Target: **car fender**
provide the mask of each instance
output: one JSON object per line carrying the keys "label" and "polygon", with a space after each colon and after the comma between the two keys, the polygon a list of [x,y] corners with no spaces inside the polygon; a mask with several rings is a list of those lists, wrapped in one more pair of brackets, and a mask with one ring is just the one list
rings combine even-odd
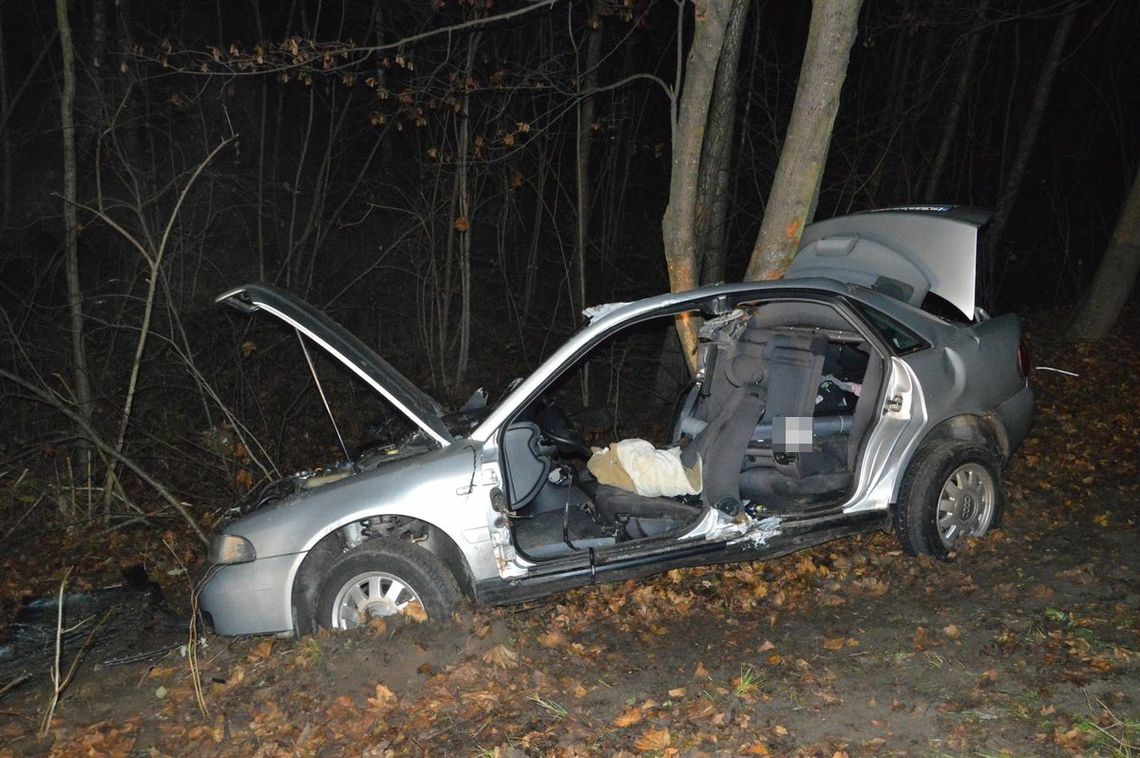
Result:
{"label": "car fender", "polygon": [[[301,493],[253,513],[222,530],[250,539],[259,559],[287,558],[287,569],[281,573],[281,583],[276,592],[278,607],[283,614],[291,610],[295,582],[309,553],[338,530],[363,519],[386,516],[414,519],[430,529],[437,538],[451,542],[463,563],[457,567],[454,553],[444,559],[462,586],[472,587],[476,580],[497,575],[487,524],[489,501],[481,487],[474,487],[479,457],[478,444],[466,441],[399,461]],[[440,552],[453,552],[445,547]]]}

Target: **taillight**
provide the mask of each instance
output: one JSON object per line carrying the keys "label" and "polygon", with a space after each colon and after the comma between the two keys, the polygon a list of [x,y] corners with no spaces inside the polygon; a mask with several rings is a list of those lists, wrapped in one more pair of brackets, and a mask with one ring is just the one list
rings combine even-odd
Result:
{"label": "taillight", "polygon": [[1020,342],[1017,353],[1017,357],[1019,373],[1023,379],[1027,378],[1030,370],[1030,363],[1028,351],[1024,344]]}

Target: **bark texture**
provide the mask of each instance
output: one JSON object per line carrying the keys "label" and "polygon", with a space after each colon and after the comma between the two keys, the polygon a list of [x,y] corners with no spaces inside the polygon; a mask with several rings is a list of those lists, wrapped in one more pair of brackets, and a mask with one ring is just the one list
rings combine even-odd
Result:
{"label": "bark texture", "polygon": [[696,244],[701,284],[715,283],[724,280],[726,252],[725,242],[727,209],[730,185],[729,156],[735,133],[739,65],[743,34],[751,0],[733,0],[729,17],[716,77],[700,165],[696,212]]}
{"label": "bark texture", "polygon": [[[684,86],[673,131],[669,200],[662,222],[663,241],[671,291],[680,292],[695,288],[698,283],[698,264],[695,232],[698,179],[711,99],[731,8],[730,0],[698,0],[694,10],[694,32],[684,71]],[[691,319],[678,319],[678,331],[686,359],[692,368],[695,362],[696,326]]]}
{"label": "bark texture", "polygon": [[669,199],[662,224],[669,278],[672,291],[692,290],[698,283],[695,228],[697,201],[697,182],[712,96],[729,16],[730,3],[725,0],[706,0],[696,4],[694,15],[694,34],[685,67],[684,85],[673,135]]}
{"label": "bark texture", "polygon": [[1092,283],[1075,311],[1067,336],[1071,341],[1095,341],[1104,338],[1115,323],[1134,287],[1140,267],[1140,166],[1137,172],[1113,233]]}
{"label": "bark texture", "polygon": [[67,0],[56,0],[55,6],[60,40],[62,83],[60,110],[63,156],[64,202],[63,208],[65,269],[73,367],[72,374],[74,396],[81,416],[89,421],[92,414],[92,401],[84,337],[83,303],[79,275],[76,199],[77,195],[77,177],[74,110],[75,92],[75,54],[68,11]]}
{"label": "bark texture", "polygon": [[856,36],[861,0],[814,0],[808,38],[787,135],[782,148],[772,189],[746,274],[748,280],[777,279],[789,265],[797,250],[803,229],[813,216],[852,45]]}

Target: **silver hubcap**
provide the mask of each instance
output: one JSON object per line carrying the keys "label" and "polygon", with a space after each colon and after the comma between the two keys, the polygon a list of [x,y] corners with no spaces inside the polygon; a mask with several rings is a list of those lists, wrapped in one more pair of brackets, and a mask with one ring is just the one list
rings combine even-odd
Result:
{"label": "silver hubcap", "polygon": [[421,603],[417,593],[401,579],[386,572],[372,571],[357,575],[344,584],[337,594],[332,611],[332,627],[340,629],[351,629],[368,623],[372,619],[399,614],[412,602]]}
{"label": "silver hubcap", "polygon": [[980,536],[986,532],[993,518],[996,496],[995,482],[989,471],[980,463],[966,463],[951,473],[942,487],[937,508],[937,528],[942,543],[947,547],[952,547],[963,535]]}

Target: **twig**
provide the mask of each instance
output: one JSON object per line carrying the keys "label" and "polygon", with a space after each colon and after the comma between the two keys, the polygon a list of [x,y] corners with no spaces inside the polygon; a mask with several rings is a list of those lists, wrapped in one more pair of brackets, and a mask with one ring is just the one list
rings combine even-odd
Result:
{"label": "twig", "polygon": [[25,673],[17,676],[7,684],[0,688],[0,696],[3,696],[6,692],[30,678],[30,674]]}
{"label": "twig", "polygon": [[55,640],[55,650],[51,673],[53,685],[53,693],[40,728],[40,737],[46,737],[61,692],[60,683],[60,662],[62,647],[62,635],[64,599],[64,593],[67,581],[73,568],[69,567],[60,581],[57,604],[57,624]]}
{"label": "twig", "polygon": [[210,540],[185,506],[160,483],[139,466],[134,460],[116,450],[98,434],[90,423],[80,414],[43,388],[38,387],[7,370],[0,368],[0,376],[18,385],[31,393],[33,399],[52,406],[75,423],[87,436],[90,442],[106,454],[118,460],[153,489],[185,519],[203,543],[208,544]]}
{"label": "twig", "polygon": [[73,631],[88,621],[90,616],[67,630],[62,629],[64,591],[68,577],[72,570],[70,566],[61,581],[58,600],[55,654],[51,671],[53,686],[53,693],[39,733],[42,738],[47,735],[60,696],[73,680],[78,668],[96,633],[110,615],[112,611],[107,611],[96,625],[95,624],[87,635],[71,663],[66,674],[61,676],[60,665],[62,649],[62,640],[64,633]]}
{"label": "twig", "polygon": [[190,667],[196,700],[203,718],[209,719],[209,711],[205,699],[197,657],[197,642],[198,592],[188,570],[170,542],[164,537],[163,542],[181,568],[188,581],[190,589],[190,616],[187,647],[187,659]]}

